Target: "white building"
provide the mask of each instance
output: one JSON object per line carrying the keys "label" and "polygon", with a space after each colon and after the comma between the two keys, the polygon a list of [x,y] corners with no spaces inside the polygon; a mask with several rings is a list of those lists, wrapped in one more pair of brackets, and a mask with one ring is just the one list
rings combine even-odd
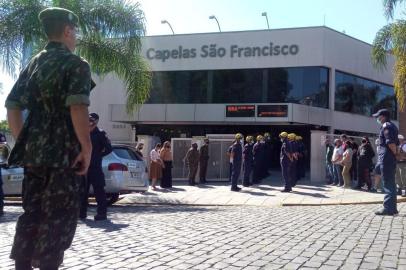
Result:
{"label": "white building", "polygon": [[142,53],[149,63],[153,74],[153,85],[150,98],[134,115],[127,115],[125,109],[125,90],[122,83],[112,75],[96,82],[97,86],[91,95],[91,111],[100,114],[100,126],[107,131],[112,140],[130,142],[135,140],[135,135],[155,135],[164,140],[175,137],[204,136],[208,134],[230,134],[241,131],[244,135],[270,132],[274,138],[282,131],[299,133],[312,149],[312,157],[319,158],[321,154],[312,148],[324,133],[347,132],[357,135],[377,133],[378,127],[371,114],[381,108],[391,109],[395,119],[397,115],[392,83],[393,79],[392,69],[394,61],[392,57],[388,57],[388,69],[381,71],[374,68],[371,62],[371,45],[326,27],[301,28],[176,35],[145,37],[142,42]]}

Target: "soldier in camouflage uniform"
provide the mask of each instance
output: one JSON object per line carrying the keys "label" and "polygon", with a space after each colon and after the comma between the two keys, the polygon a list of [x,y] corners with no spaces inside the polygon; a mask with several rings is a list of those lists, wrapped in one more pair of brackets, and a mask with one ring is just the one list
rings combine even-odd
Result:
{"label": "soldier in camouflage uniform", "polygon": [[185,161],[187,165],[189,168],[189,172],[188,177],[189,181],[189,185],[194,186],[195,184],[195,178],[197,173],[200,156],[199,154],[198,147],[197,143],[192,143],[191,147],[188,151],[185,157]]}
{"label": "soldier in camouflage uniform", "polygon": [[[89,64],[73,53],[76,45],[76,28],[79,18],[69,10],[58,8],[49,8],[42,11],[39,16],[49,41],[44,50],[30,60],[28,66],[24,68],[6,100],[7,113],[11,130],[16,142],[9,159],[9,164],[23,166],[25,170],[22,193],[24,213],[18,219],[14,241],[10,257],[15,260],[16,269],[29,269],[33,266],[42,269],[57,269],[63,260],[64,252],[71,245],[76,229],[79,212],[80,199],[81,175],[85,175],[89,166],[92,147],[89,134],[88,119],[89,94],[94,83],[92,83]],[[22,110],[28,110],[28,115],[24,123],[22,119]]]}

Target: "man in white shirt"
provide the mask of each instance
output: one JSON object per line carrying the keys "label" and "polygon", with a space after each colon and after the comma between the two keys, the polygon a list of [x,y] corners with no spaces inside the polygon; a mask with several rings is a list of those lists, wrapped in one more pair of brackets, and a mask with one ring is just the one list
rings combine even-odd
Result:
{"label": "man in white shirt", "polygon": [[344,183],[342,175],[342,171],[343,167],[340,163],[342,159],[344,151],[343,152],[342,141],[339,139],[335,139],[334,142],[334,149],[332,158],[334,177],[334,181],[332,185],[342,186]]}

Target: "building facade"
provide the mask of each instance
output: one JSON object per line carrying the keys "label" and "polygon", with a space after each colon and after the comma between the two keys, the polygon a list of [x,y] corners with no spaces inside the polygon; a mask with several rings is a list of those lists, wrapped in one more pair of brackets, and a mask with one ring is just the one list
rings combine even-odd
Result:
{"label": "building facade", "polygon": [[389,55],[387,70],[376,70],[371,63],[371,45],[326,27],[301,28],[159,36],[145,37],[142,42],[142,54],[148,62],[153,73],[152,87],[149,99],[132,115],[127,114],[125,108],[125,90],[123,84],[113,76],[97,79],[97,86],[91,95],[91,110],[101,114],[100,124],[114,141],[130,142],[135,140],[137,135],[154,135],[166,140],[175,137],[204,136],[208,134],[230,134],[241,131],[244,135],[268,132],[275,138],[282,131],[294,132],[303,136],[310,147],[312,130],[327,133],[339,133],[344,132],[354,135],[372,135],[377,133],[378,127],[371,114],[381,108],[389,108],[392,112],[393,118],[397,120],[396,102],[394,96],[392,67],[395,60]]}

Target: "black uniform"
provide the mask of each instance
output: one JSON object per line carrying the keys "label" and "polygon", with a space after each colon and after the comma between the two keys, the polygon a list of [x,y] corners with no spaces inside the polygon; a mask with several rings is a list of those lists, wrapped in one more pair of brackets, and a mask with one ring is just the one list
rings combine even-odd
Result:
{"label": "black uniform", "polygon": [[253,167],[253,184],[258,184],[261,182],[265,175],[264,170],[265,172],[264,166],[265,156],[265,152],[264,143],[258,142],[254,144],[253,149],[253,158],[254,162]]}
{"label": "black uniform", "polygon": [[90,185],[92,185],[97,204],[97,216],[105,219],[107,212],[107,201],[105,192],[104,188],[105,184],[105,180],[104,175],[102,169],[102,158],[112,152],[112,147],[110,141],[107,136],[105,132],[95,127],[90,134],[91,139],[92,143],[92,151],[91,160],[87,176],[86,187],[82,201],[80,215],[81,219],[86,217],[89,192]]}
{"label": "black uniform", "polygon": [[243,186],[246,187],[252,185],[252,181],[250,179],[251,174],[253,166],[253,143],[246,143],[243,150],[243,165],[244,171]]}

